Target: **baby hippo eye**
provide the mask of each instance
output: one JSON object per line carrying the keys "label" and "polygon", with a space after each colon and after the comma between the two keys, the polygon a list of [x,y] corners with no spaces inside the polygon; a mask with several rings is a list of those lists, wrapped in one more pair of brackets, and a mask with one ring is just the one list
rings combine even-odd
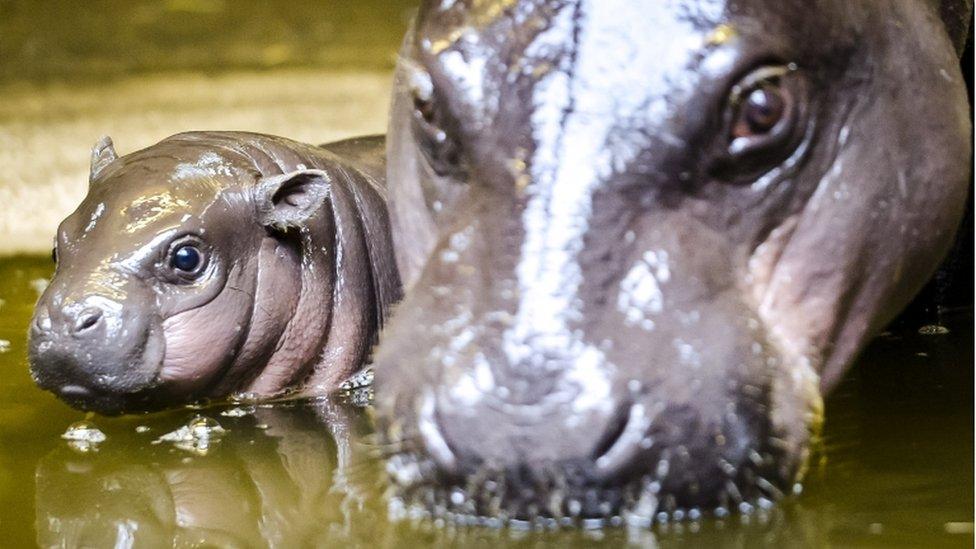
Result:
{"label": "baby hippo eye", "polygon": [[752,137],[765,134],[773,130],[784,117],[787,111],[787,99],[779,86],[767,85],[760,88],[753,89],[748,95],[743,102],[737,122],[733,128],[733,139]]}
{"label": "baby hippo eye", "polygon": [[195,273],[199,268],[202,263],[202,254],[198,248],[189,244],[184,244],[174,249],[171,255],[170,264],[176,270],[185,273]]}

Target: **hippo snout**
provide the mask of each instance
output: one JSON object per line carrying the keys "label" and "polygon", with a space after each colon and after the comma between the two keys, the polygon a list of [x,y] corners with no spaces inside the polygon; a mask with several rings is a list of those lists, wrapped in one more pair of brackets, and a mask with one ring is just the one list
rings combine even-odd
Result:
{"label": "hippo snout", "polygon": [[[728,316],[715,311],[709,324],[710,349],[686,334],[661,339],[617,329],[620,339],[573,354],[547,353],[529,369],[524,361],[506,362],[503,339],[490,336],[491,329],[482,329],[478,347],[454,349],[463,334],[443,339],[436,328],[428,338],[395,322],[376,361],[379,368],[407,367],[425,372],[409,383],[378,375],[378,405],[387,420],[382,427],[400,451],[388,466],[404,504],[429,502],[460,515],[520,518],[608,518],[629,512],[652,517],[659,511],[679,516],[689,513],[720,512],[766,504],[787,495],[799,478],[810,442],[803,422],[787,417],[794,413],[813,413],[811,394],[778,384],[780,364],[762,338],[745,339],[732,312]],[[670,340],[687,341],[670,356]],[[419,326],[419,319],[411,316],[405,326]],[[433,357],[422,353],[425,348],[437,349]]]}
{"label": "hippo snout", "polygon": [[32,335],[41,336],[55,332],[67,336],[78,338],[91,338],[100,333],[104,334],[106,323],[106,314],[102,306],[88,303],[83,303],[58,309],[53,316],[48,306],[38,307],[32,323]]}
{"label": "hippo snout", "polygon": [[144,390],[154,383],[163,354],[163,344],[150,319],[121,303],[99,296],[89,296],[79,300],[59,299],[56,291],[50,296],[44,296],[36,308],[29,335],[29,355],[32,375],[40,386],[57,394],[78,407],[106,411],[106,406],[97,402],[108,400],[117,403],[123,398]]}

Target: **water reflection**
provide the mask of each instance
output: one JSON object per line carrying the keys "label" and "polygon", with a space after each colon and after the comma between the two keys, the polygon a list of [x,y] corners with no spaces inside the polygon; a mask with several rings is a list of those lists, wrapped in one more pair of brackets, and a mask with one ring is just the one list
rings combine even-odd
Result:
{"label": "water reflection", "polygon": [[[333,401],[251,408],[223,407],[114,418],[96,416],[90,419],[107,437],[93,453],[76,453],[60,435],[84,416],[33,386],[27,373],[25,331],[37,294],[31,285],[50,274],[50,258],[0,260],[0,339],[10,341],[10,350],[0,356],[0,547],[100,547],[117,545],[143,547],[195,545],[229,547],[361,546],[398,547],[426,544],[457,546],[481,545],[523,547],[658,546],[752,547],[827,546],[972,546],[973,472],[973,311],[942,319],[950,334],[919,335],[919,325],[896,326],[873,343],[828,401],[823,459],[816,462],[801,495],[764,514],[634,530],[622,528],[544,532],[439,526],[420,519],[389,522],[378,446],[371,444],[368,412]],[[198,414],[217,420],[228,432],[202,456],[154,440],[185,425]]]}
{"label": "water reflection", "polygon": [[362,411],[332,400],[321,400],[305,405],[256,409],[243,417],[219,416],[220,409],[204,410],[201,415],[218,419],[228,432],[204,456],[181,450],[170,444],[154,444],[164,426],[135,430],[139,417],[108,430],[108,438],[96,452],[81,453],[62,445],[39,461],[36,470],[37,544],[63,547],[196,546],[247,547],[258,545],[281,547],[316,546],[363,537],[379,519],[368,493],[375,487],[376,471],[363,438],[367,431]]}

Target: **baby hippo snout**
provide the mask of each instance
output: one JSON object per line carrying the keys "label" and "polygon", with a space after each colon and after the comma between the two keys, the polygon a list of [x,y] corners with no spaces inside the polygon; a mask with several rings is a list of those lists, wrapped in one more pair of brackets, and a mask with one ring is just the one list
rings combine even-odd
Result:
{"label": "baby hippo snout", "polygon": [[122,303],[95,294],[76,300],[60,298],[55,291],[43,296],[35,311],[30,331],[30,352],[31,373],[38,384],[57,393],[64,398],[83,408],[91,407],[90,402],[109,396],[128,397],[151,386],[156,376],[162,358],[163,344],[151,325],[151,319],[125,307]]}
{"label": "baby hippo snout", "polygon": [[54,332],[78,338],[92,338],[106,329],[106,314],[105,309],[111,306],[107,303],[97,303],[101,300],[87,300],[80,303],[73,303],[63,307],[55,308],[53,315],[47,306],[39,306],[35,314],[32,330],[33,335],[41,335]]}

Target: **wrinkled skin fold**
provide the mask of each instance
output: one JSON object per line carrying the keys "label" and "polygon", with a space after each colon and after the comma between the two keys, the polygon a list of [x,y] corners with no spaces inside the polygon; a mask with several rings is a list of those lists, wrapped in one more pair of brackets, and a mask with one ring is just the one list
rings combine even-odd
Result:
{"label": "wrinkled skin fold", "polygon": [[387,146],[393,240],[407,295],[384,334],[375,360],[377,418],[394,450],[387,463],[399,500],[441,515],[546,518],[631,516],[638,521],[765,506],[791,492],[801,476],[821,417],[822,399],[870,338],[904,306],[932,273],[953,238],[966,198],[971,146],[967,99],[954,45],[966,26],[940,18],[971,8],[923,1],[770,1],[458,0],[424,2],[401,51]]}
{"label": "wrinkled skin fold", "polygon": [[383,138],[364,138],[315,147],[272,136],[237,132],[190,132],[173,136],[143,150],[118,158],[109,139],[104,139],[93,149],[90,191],[78,208],[60,225],[55,245],[56,273],[37,304],[29,333],[31,373],[38,384],[76,407],[107,413],[142,411],[240,394],[255,398],[325,394],[363,366],[390,305],[400,297],[399,279],[393,259],[385,201]]}

